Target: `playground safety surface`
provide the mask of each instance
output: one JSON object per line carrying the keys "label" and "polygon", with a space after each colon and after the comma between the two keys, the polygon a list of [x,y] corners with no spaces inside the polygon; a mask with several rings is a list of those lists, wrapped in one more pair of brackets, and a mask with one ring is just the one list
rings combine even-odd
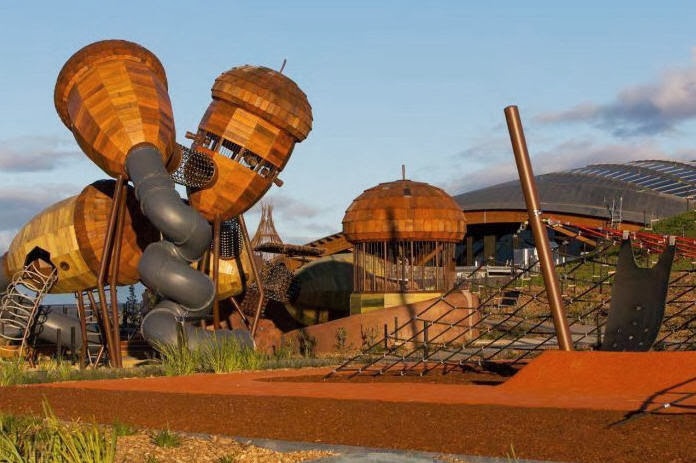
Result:
{"label": "playground safety surface", "polygon": [[321,381],[327,369],[282,370],[211,375],[72,382],[4,388],[0,397],[0,411],[19,413],[41,413],[41,399],[45,397],[60,417],[79,417],[105,423],[118,421],[151,428],[168,428],[181,431],[436,452],[504,457],[512,447],[519,458],[541,460],[595,462],[696,462],[696,352],[615,353],[595,352],[568,353],[546,352],[499,386],[492,381],[472,385],[472,375],[462,375],[462,385],[389,380],[363,382]]}

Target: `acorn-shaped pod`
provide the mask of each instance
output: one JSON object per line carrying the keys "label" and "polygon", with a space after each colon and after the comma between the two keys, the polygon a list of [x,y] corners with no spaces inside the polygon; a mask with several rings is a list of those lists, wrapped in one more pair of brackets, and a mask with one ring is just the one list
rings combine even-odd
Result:
{"label": "acorn-shaped pod", "polygon": [[160,151],[165,165],[175,151],[175,131],[170,100],[167,91],[167,81],[163,66],[154,54],[136,43],[120,40],[107,40],[91,44],[81,49],[68,60],[59,73],[54,94],[55,107],[62,121],[73,133],[77,142],[90,159],[113,178],[124,172],[124,165],[127,154],[135,146],[145,143],[154,145]]}
{"label": "acorn-shaped pod", "polygon": [[216,79],[212,89],[213,99],[201,121],[192,148],[212,157],[216,165],[216,176],[205,188],[189,190],[189,198],[192,205],[211,221],[217,216],[224,220],[235,217],[247,210],[261,198],[274,182],[290,158],[295,144],[304,140],[311,130],[312,122],[311,106],[302,90],[288,77],[269,68],[245,65],[225,72]]}
{"label": "acorn-shaped pod", "polygon": [[[104,241],[113,200],[115,180],[100,180],[86,187],[80,194],[63,200],[47,208],[35,216],[17,233],[8,250],[1,260],[7,275],[13,275],[38,256],[49,262],[57,269],[58,280],[50,292],[65,293],[96,287]],[[121,255],[119,265],[118,283],[124,285],[136,283],[140,278],[137,266],[143,251],[147,245],[159,239],[159,233],[141,213],[133,188],[128,186]]]}
{"label": "acorn-shaped pod", "polygon": [[366,190],[352,202],[346,212],[342,222],[344,235],[350,243],[357,243],[391,241],[424,241],[457,243],[464,238],[466,231],[466,218],[460,207],[452,197],[440,188],[424,183],[405,179],[380,184]]}

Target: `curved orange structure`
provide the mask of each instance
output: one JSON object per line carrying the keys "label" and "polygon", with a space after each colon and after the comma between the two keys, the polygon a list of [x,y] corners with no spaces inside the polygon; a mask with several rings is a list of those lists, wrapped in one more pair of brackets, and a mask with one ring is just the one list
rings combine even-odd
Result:
{"label": "curved orange structure", "polygon": [[167,81],[163,66],[155,55],[138,44],[121,40],[107,40],[88,45],[77,52],[66,62],[58,76],[54,96],[55,107],[62,121],[74,135],[78,143],[88,157],[110,176],[117,177],[124,173],[124,163],[129,150],[140,144],[147,143],[157,148],[166,164],[175,151],[175,131],[170,100],[167,91]]}
{"label": "curved orange structure", "polygon": [[[57,268],[57,281],[50,291],[54,293],[68,293],[96,287],[105,235],[113,202],[115,180],[102,180],[89,185],[78,195],[68,198],[49,207],[30,220],[16,235],[3,259],[3,264],[8,275],[13,275],[21,270],[34,255],[46,258]],[[128,187],[122,245],[119,263],[118,284],[125,285],[136,283],[140,278],[137,267],[140,258],[147,245],[159,239],[159,232],[153,228],[140,211],[133,188]]]}
{"label": "curved orange structure", "polygon": [[216,176],[209,185],[199,189],[189,189],[189,196],[192,206],[210,221],[215,219],[226,220],[235,217],[252,207],[274,183],[290,158],[295,144],[304,140],[312,129],[312,111],[306,96],[292,80],[278,72],[267,68],[247,65],[232,69],[220,75],[212,87],[212,101],[200,122],[192,148],[211,157],[216,165]]}

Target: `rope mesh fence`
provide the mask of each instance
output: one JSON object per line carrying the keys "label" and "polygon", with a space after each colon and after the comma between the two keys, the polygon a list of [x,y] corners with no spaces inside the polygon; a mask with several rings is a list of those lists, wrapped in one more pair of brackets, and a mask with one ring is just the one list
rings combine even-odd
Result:
{"label": "rope mesh fence", "polygon": [[[389,371],[405,374],[424,374],[434,369],[453,369],[469,364],[487,364],[500,361],[512,365],[527,361],[547,349],[556,349],[558,344],[541,273],[536,262],[526,267],[506,266],[508,275],[492,274],[488,270],[495,262],[488,262],[459,277],[453,288],[410,319],[393,327],[384,326],[384,336],[363,348],[361,353],[347,361],[333,372],[346,372],[352,375],[379,375]],[[620,233],[596,237],[596,247],[590,252],[577,256],[559,254],[564,262],[556,266],[563,300],[575,350],[592,350],[600,346],[611,302],[611,290],[621,237]],[[696,348],[696,267],[690,248],[678,246],[671,273],[663,323],[653,350],[687,350]],[[641,266],[653,265],[659,256],[660,247],[634,235],[634,257]],[[448,295],[465,289],[477,296],[478,302],[474,308],[455,307],[448,300]],[[565,242],[578,238],[569,232]]]}

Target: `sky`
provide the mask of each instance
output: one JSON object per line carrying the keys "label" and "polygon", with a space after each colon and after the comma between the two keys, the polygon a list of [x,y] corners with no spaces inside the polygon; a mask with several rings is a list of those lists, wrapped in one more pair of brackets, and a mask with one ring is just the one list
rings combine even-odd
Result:
{"label": "sky", "polygon": [[[435,184],[453,195],[517,177],[503,114],[504,106],[518,104],[536,174],[605,162],[625,162],[637,159],[696,159],[696,3],[663,1],[599,2],[494,2],[322,1],[233,1],[197,3],[188,1],[40,2],[3,0],[0,4],[0,252],[4,251],[19,228],[35,214],[56,201],[79,193],[87,184],[107,176],[84,155],[57,116],[53,103],[54,82],[63,64],[77,50],[93,41],[114,38],[136,41],[158,55],[166,70],[179,142],[188,144],[182,135],[195,129],[210,100],[210,88],[217,75],[237,65],[254,64],[278,69],[286,58],[285,73],[304,90],[313,108],[314,126],[308,138],[297,146],[281,177],[284,187],[273,187],[264,200],[273,204],[276,229],[286,242],[303,243],[341,230],[341,219],[352,200],[368,187],[400,178],[403,163],[410,179]],[[260,212],[257,206],[246,214],[250,230],[255,230]]]}

